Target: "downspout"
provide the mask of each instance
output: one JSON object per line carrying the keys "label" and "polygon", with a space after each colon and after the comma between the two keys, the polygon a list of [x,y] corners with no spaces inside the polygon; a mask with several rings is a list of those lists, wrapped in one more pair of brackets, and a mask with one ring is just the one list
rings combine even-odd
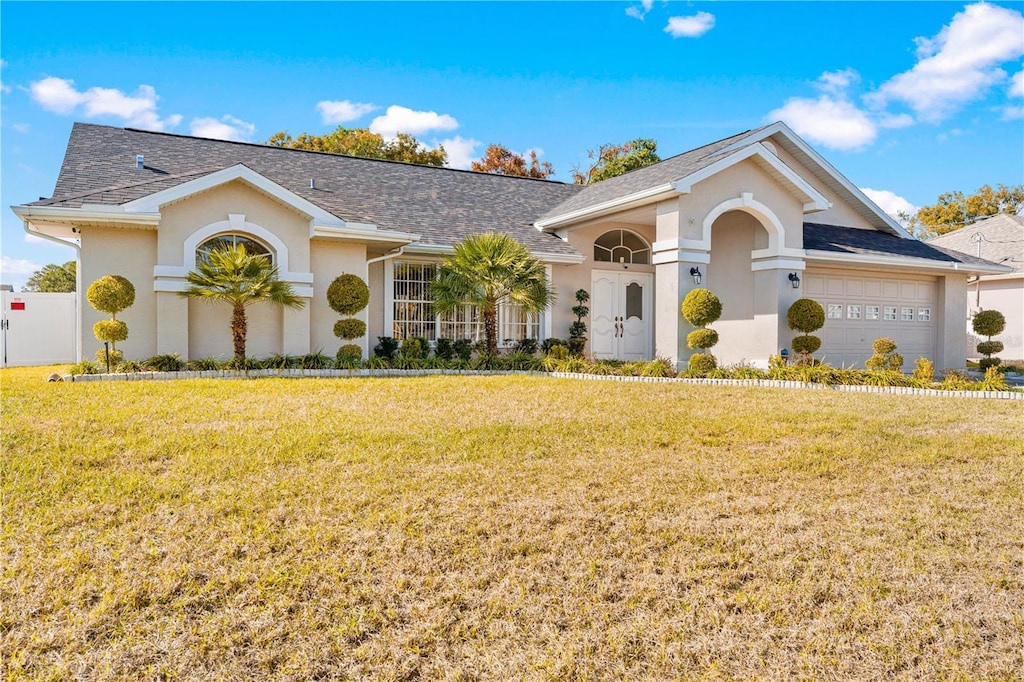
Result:
{"label": "downspout", "polygon": [[[82,275],[81,244],[65,240],[31,230],[29,220],[23,220],[23,227],[26,233],[32,236],[44,239],[63,246],[69,246],[75,249],[76,253],[76,332],[75,340],[76,350],[76,362],[82,362],[82,335],[81,331],[82,315],[82,300],[84,296],[82,289]],[[77,233],[77,227],[72,229]]]}
{"label": "downspout", "polygon": [[[407,245],[403,245],[395,251],[370,259],[366,261],[368,278],[369,276],[369,266],[376,263],[392,259],[403,254]],[[386,308],[388,299],[388,292],[384,292],[382,304],[382,319],[387,320],[387,311],[383,308]],[[367,336],[367,344],[366,351],[369,355],[369,336]],[[385,276],[385,282],[388,280]]]}

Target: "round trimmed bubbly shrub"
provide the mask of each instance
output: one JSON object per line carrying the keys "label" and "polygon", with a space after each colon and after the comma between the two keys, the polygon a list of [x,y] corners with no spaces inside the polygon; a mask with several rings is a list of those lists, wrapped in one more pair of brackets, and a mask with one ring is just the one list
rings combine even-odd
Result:
{"label": "round trimmed bubbly shrub", "polygon": [[977,350],[978,352],[988,356],[1003,351],[1004,347],[1003,343],[999,341],[984,341],[977,344]]}
{"label": "round trimmed bubbly shrub", "polygon": [[131,306],[135,300],[135,288],[129,280],[119,275],[105,275],[92,283],[87,290],[86,297],[91,306],[97,310],[115,315],[119,312]]}
{"label": "round trimmed bubbly shrub", "polygon": [[713,355],[705,353],[695,353],[689,357],[689,371],[696,374],[704,375],[713,370],[717,367],[717,361]]}
{"label": "round trimmed bubbly shrub", "polygon": [[976,314],[972,321],[972,327],[974,332],[983,336],[990,337],[998,335],[1004,331],[1005,327],[1005,318],[1003,314],[996,310],[985,310]]}
{"label": "round trimmed bubbly shrub", "polygon": [[[109,360],[111,369],[114,368],[123,361],[123,351],[114,348],[109,349]],[[105,348],[99,348],[95,354],[95,358],[104,371],[106,371],[107,354]]]}
{"label": "round trimmed bubbly shrub", "polygon": [[337,362],[342,365],[349,364],[354,364],[362,359],[362,349],[359,345],[353,344],[345,344],[340,347],[337,352],[336,357]]}
{"label": "round trimmed bubbly shrub", "polygon": [[1001,359],[997,357],[986,357],[979,360],[979,368],[982,370],[987,370],[991,367],[996,367],[1001,364]]}
{"label": "round trimmed bubbly shrub", "polygon": [[719,340],[719,336],[716,330],[705,328],[701,328],[687,334],[687,344],[689,348],[693,349],[697,348],[704,349],[710,348],[717,344]]}
{"label": "round trimmed bubbly shrub", "polygon": [[370,293],[367,284],[358,276],[351,274],[343,274],[333,280],[327,291],[327,301],[333,310],[344,315],[353,315],[366,308],[369,302]]}
{"label": "round trimmed bubbly shrub", "polygon": [[350,340],[362,337],[366,332],[366,323],[361,320],[353,318],[348,318],[337,321],[334,326],[334,333],[336,337],[346,340]]}
{"label": "round trimmed bubbly shrub", "polygon": [[805,297],[794,302],[787,311],[787,321],[790,329],[809,334],[823,327],[825,322],[825,312],[822,306],[816,301]]}
{"label": "round trimmed bubbly shrub", "polygon": [[876,355],[885,356],[895,352],[897,345],[892,339],[885,337],[879,337],[872,343],[872,349]]}
{"label": "round trimmed bubbly shrub", "polygon": [[681,311],[687,322],[696,327],[703,327],[717,320],[722,315],[722,305],[718,297],[706,288],[698,288],[689,292],[682,302]]}
{"label": "round trimmed bubbly shrub", "polygon": [[114,343],[128,339],[128,326],[122,321],[112,319],[110,320],[102,320],[96,323],[93,327],[95,337],[99,340]]}
{"label": "round trimmed bubbly shrub", "polygon": [[792,341],[792,347],[795,352],[808,355],[817,351],[820,347],[822,342],[819,337],[812,335],[803,335],[795,337]]}

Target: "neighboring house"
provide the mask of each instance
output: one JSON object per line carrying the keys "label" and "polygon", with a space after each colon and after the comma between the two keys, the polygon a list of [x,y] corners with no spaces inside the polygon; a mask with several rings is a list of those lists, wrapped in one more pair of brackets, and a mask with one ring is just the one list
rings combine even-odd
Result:
{"label": "neighboring house", "polygon": [[[180,297],[188,273],[212,240],[240,241],[271,256],[282,274],[309,303],[303,310],[252,307],[248,349],[251,354],[334,352],[341,343],[331,331],[338,316],[326,305],[325,288],[343,271],[365,278],[372,290],[363,349],[368,352],[378,336],[477,337],[480,321],[472,307],[441,319],[433,313],[426,289],[442,257],[468,234],[498,230],[516,237],[547,264],[559,301],[537,320],[508,305],[500,310],[500,339],[567,337],[574,291],[585,288],[591,295],[589,353],[602,358],[643,359],[660,355],[684,367],[690,354],[679,304],[699,279],[722,299],[724,314],[714,325],[722,340],[713,350],[723,364],[748,362],[762,367],[794,338],[784,319],[789,305],[802,295],[818,300],[828,311],[820,355],[833,364],[861,365],[877,336],[894,337],[908,362],[925,355],[940,367],[963,367],[968,276],[1007,273],[1006,267],[916,241],[783,123],[777,123],[709,144],[642,169],[586,187],[536,180],[86,124],[74,125],[53,198],[13,207],[29,233],[79,243],[81,285],[110,272],[128,277],[138,289],[135,305],[118,316],[129,324],[130,338],[119,346],[131,358],[174,352],[185,358],[231,355],[228,308]],[[104,315],[85,308],[79,318],[85,356],[94,345],[91,328]]]}
{"label": "neighboring house", "polygon": [[[1019,215],[997,214],[930,240],[929,244],[975,256],[1010,267],[1012,272],[1001,274],[983,274],[968,281],[968,309],[970,318],[980,310],[998,310],[1006,317],[1006,328],[1003,334],[994,338],[1004,343],[1004,350],[997,355],[1008,360],[1024,360],[1024,217]],[[974,336],[968,323],[967,357],[978,357],[975,344],[984,339]]]}

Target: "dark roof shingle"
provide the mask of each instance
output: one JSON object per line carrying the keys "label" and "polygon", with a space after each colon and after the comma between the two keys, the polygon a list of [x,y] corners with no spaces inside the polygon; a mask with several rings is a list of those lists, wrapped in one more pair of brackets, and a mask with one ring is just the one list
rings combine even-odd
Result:
{"label": "dark roof shingle", "polygon": [[803,240],[805,249],[821,251],[864,255],[899,256],[929,260],[946,263],[961,263],[967,265],[994,265],[989,261],[914,239],[909,239],[874,230],[810,223],[803,223]]}

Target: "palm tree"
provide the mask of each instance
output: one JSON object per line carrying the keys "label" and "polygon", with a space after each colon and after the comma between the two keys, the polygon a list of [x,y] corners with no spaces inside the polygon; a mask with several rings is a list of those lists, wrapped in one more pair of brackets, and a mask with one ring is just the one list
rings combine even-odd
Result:
{"label": "palm tree", "polygon": [[531,313],[538,313],[548,307],[554,300],[554,292],[547,278],[544,264],[532,256],[524,245],[506,234],[484,233],[468,237],[457,245],[453,254],[442,263],[437,279],[429,286],[435,310],[441,314],[451,313],[462,304],[478,305],[482,312],[488,354],[497,355],[497,311],[499,303],[507,301]]}
{"label": "palm tree", "polygon": [[264,301],[279,306],[300,309],[305,305],[303,299],[296,295],[290,284],[279,280],[278,270],[265,255],[248,254],[243,244],[238,244],[215,249],[208,254],[207,258],[197,263],[197,271],[188,273],[187,277],[188,287],[181,295],[213,302],[222,301],[230,304],[233,310],[231,324],[235,360],[244,361],[246,348],[247,324],[246,307]]}

